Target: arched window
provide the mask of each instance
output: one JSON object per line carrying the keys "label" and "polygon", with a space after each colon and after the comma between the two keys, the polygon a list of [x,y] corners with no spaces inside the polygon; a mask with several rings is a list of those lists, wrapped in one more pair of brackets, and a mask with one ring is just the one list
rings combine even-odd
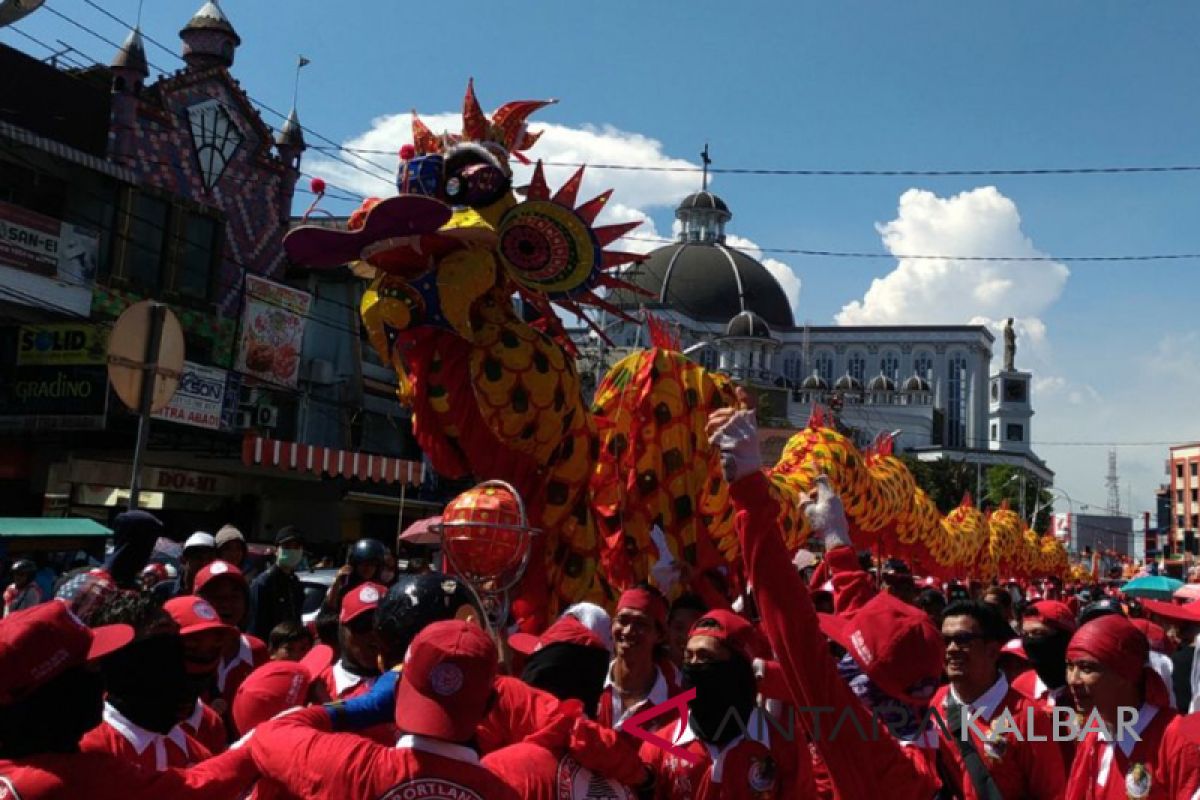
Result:
{"label": "arched window", "polygon": [[847,366],[847,372],[853,377],[861,383],[865,383],[865,376],[866,360],[862,353],[858,352],[854,352],[848,357]]}
{"label": "arched window", "polygon": [[966,442],[969,384],[968,365],[966,357],[959,353],[954,353],[948,360],[946,422],[946,442],[949,447],[966,447]]}
{"label": "arched window", "polygon": [[918,352],[913,358],[914,373],[928,382],[932,385],[933,379],[934,362],[931,354],[927,352]]}
{"label": "arched window", "polygon": [[828,353],[823,352],[817,354],[814,360],[813,368],[816,373],[828,386],[832,386],[833,382],[834,360],[832,355]]}
{"label": "arched window", "polygon": [[785,352],[783,357],[782,368],[783,377],[788,381],[794,384],[799,384],[803,379],[803,364],[801,354],[795,351]]}
{"label": "arched window", "polygon": [[900,362],[898,353],[890,351],[884,353],[880,360],[880,373],[897,383],[900,381],[899,368]]}

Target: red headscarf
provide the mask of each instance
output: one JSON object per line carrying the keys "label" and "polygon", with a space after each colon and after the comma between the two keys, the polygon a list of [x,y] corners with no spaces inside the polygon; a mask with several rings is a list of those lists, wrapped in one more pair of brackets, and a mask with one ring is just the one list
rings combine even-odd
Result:
{"label": "red headscarf", "polygon": [[623,609],[629,609],[639,611],[648,615],[656,624],[665,629],[667,621],[667,608],[666,603],[661,596],[645,588],[632,588],[623,592],[618,601],[616,608],[618,613]]}
{"label": "red headscarf", "polygon": [[1139,682],[1148,659],[1149,645],[1145,636],[1125,617],[1113,613],[1096,619],[1080,627],[1069,643],[1066,654],[1068,660],[1090,658],[1100,663],[1107,669],[1134,684]]}

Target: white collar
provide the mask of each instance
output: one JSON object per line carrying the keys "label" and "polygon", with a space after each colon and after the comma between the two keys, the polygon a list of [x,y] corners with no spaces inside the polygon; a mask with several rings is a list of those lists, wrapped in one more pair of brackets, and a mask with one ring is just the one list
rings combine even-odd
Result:
{"label": "white collar", "polygon": [[[741,733],[721,747],[707,742],[700,741],[707,749],[711,758],[711,778],[713,783],[721,783],[725,757],[732,749],[746,739],[760,743],[765,747],[770,748],[770,733],[766,715],[761,707],[755,706]],[[697,740],[697,735],[691,725],[682,725],[683,731],[678,731],[673,743],[681,747]],[[737,720],[727,718],[726,725],[741,725]],[[680,723],[676,722],[678,730]]]}
{"label": "white collar", "polygon": [[201,725],[203,718],[204,707],[201,700],[197,699],[193,712],[188,719],[184,720],[181,724],[186,726],[193,731],[198,731]]}
{"label": "white collar", "polygon": [[614,724],[613,728],[619,731],[626,719],[644,707],[659,705],[666,702],[669,698],[669,687],[661,669],[656,665],[655,670],[655,680],[648,695],[642,700],[625,709],[623,704],[614,677],[615,660],[610,663],[610,668],[606,677],[604,687],[614,689],[611,693],[611,700]]}
{"label": "white collar", "polygon": [[977,713],[978,717],[986,721],[990,721],[1002,704],[1007,694],[1009,687],[1007,680],[1003,673],[1000,673],[996,682],[980,696],[970,703],[964,702],[957,694],[952,684],[948,686],[948,699],[952,699],[963,705],[966,710],[973,714]]}
{"label": "white collar", "polygon": [[365,679],[365,677],[351,672],[344,667],[341,658],[332,667],[331,671],[334,681],[336,695],[339,696],[344,692],[349,690],[355,687]]}
{"label": "white collar", "polygon": [[[1142,733],[1158,713],[1158,707],[1144,702],[1138,711],[1138,716],[1133,728],[1136,738],[1126,729],[1121,729],[1122,737],[1117,743],[1125,757],[1129,758]],[[1098,738],[1103,742],[1100,763],[1097,771],[1096,780],[1098,786],[1105,787],[1114,761],[1114,749],[1106,731],[1098,733]]]}
{"label": "white collar", "polygon": [[405,734],[400,737],[396,745],[397,749],[412,749],[437,755],[453,760],[476,765],[480,764],[477,752],[468,747],[421,735]]}
{"label": "white collar", "polygon": [[224,693],[227,677],[232,670],[240,664],[244,663],[253,667],[253,655],[248,639],[243,635],[239,635],[239,650],[229,662],[222,661],[218,669],[218,690]]}
{"label": "white collar", "polygon": [[157,771],[166,770],[165,741],[170,740],[186,754],[190,755],[187,742],[188,736],[177,723],[166,735],[150,731],[135,724],[118,711],[114,706],[106,702],[103,711],[103,721],[127,740],[139,756],[151,745],[155,745],[156,753]]}

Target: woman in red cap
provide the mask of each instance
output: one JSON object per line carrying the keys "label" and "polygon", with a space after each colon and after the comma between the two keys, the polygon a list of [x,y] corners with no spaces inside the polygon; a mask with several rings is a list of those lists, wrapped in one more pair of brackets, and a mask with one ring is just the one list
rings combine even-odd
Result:
{"label": "woman in red cap", "polygon": [[1145,636],[1123,615],[1106,615],[1084,625],[1073,636],[1067,650],[1067,679],[1078,710],[1085,719],[1099,718],[1110,733],[1103,736],[1096,731],[1088,732],[1077,750],[1065,797],[1069,800],[1173,800],[1195,797],[1200,790],[1200,742],[1197,738],[1197,720],[1180,716],[1165,703],[1165,691],[1148,665],[1149,646]]}
{"label": "woman in red cap", "polygon": [[[920,717],[935,689],[942,670],[941,636],[925,614],[885,593],[872,597],[861,579],[845,579],[854,593],[848,598],[836,597],[839,616],[827,618],[826,629],[849,652],[841,665],[821,656],[829,649],[806,585],[791,565],[779,527],[776,502],[761,468],[761,449],[748,396],[739,389],[742,410],[723,409],[713,413],[707,426],[711,442],[719,449],[737,513],[737,526],[748,582],[754,586],[762,628],[780,664],[791,698],[802,711],[801,716],[838,796],[843,798],[929,800],[942,784],[936,772],[936,734],[911,720]],[[807,512],[814,531],[826,536],[827,561],[853,559],[841,504],[825,482],[818,481],[818,501]],[[874,729],[873,708],[901,706],[910,722],[900,736],[859,734]],[[802,709],[833,708],[833,718],[811,719]],[[854,721],[836,727],[838,720],[848,716]],[[833,575],[835,590],[839,589],[839,575]],[[853,604],[852,614],[843,610]]]}
{"label": "woman in red cap", "polygon": [[660,592],[650,586],[639,586],[625,591],[619,598],[612,626],[614,656],[597,711],[597,722],[619,730],[626,719],[647,708],[664,703],[679,692],[679,677],[666,656],[667,604]]}

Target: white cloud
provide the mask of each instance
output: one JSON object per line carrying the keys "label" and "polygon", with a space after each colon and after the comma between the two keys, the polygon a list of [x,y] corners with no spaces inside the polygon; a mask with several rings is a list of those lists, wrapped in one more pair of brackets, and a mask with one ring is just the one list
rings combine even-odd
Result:
{"label": "white cloud", "polygon": [[977,262],[951,258],[915,259],[904,255],[947,255],[1045,257],[1021,231],[1020,217],[1015,204],[993,187],[982,187],[945,199],[927,191],[911,188],[900,197],[897,219],[876,226],[886,248],[899,259],[891,273],[874,280],[862,299],[846,304],[836,318],[840,324],[961,324],[977,317],[991,322],[1018,317],[1031,341],[1045,334],[1038,317],[1060,297],[1070,272],[1058,262]]}

